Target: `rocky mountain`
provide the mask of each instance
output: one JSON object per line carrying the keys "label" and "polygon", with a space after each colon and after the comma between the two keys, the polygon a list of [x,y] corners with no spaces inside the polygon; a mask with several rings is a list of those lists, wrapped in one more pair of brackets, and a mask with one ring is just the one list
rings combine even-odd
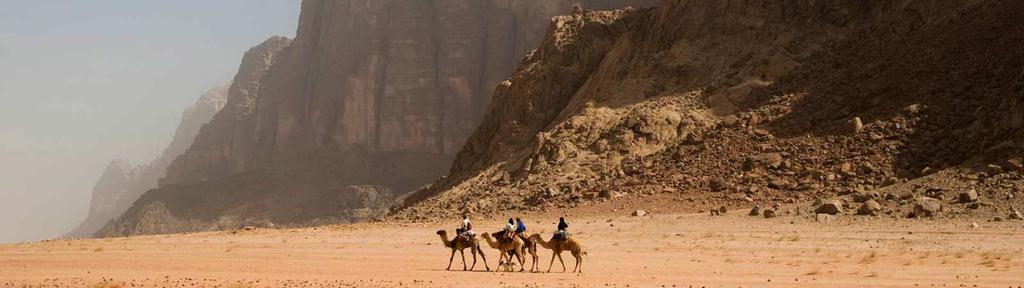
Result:
{"label": "rocky mountain", "polygon": [[477,126],[490,100],[491,90],[512,71],[525,54],[539,43],[551,16],[569,13],[579,4],[584,8],[607,9],[631,5],[639,7],[655,4],[654,0],[595,0],[591,1],[549,0],[353,0],[348,1],[304,0],[294,42],[275,37],[247,52],[229,94],[227,106],[199,134],[192,146],[171,165],[159,188],[145,194],[104,235],[126,235],[234,228],[243,225],[301,225],[355,221],[377,217],[393,198],[444,176],[454,156]]}
{"label": "rocky mountain", "polygon": [[120,160],[110,162],[93,189],[89,213],[80,225],[66,235],[70,237],[90,237],[106,224],[120,215],[128,209],[135,200],[146,191],[157,187],[157,180],[165,174],[168,167],[176,156],[180,155],[190,145],[202,126],[211,120],[213,116],[225,105],[227,86],[222,84],[205,92],[196,103],[183,112],[178,126],[171,141],[159,157],[149,164],[138,168]]}
{"label": "rocky mountain", "polygon": [[978,0],[950,1],[738,1],[664,0],[654,9],[627,9],[605,12],[586,11],[552,19],[542,43],[520,64],[517,72],[498,86],[480,125],[458,154],[448,177],[404,199],[392,218],[419,220],[466,212],[487,215],[491,212],[556,209],[607,201],[614,198],[654,196],[704,207],[753,202],[767,207],[780,203],[835,203],[839,210],[860,206],[869,214],[897,217],[987,212],[999,214],[1020,205],[1024,189],[1021,160],[1024,141],[1024,51],[1018,47],[1024,38],[1024,4],[1018,1]]}

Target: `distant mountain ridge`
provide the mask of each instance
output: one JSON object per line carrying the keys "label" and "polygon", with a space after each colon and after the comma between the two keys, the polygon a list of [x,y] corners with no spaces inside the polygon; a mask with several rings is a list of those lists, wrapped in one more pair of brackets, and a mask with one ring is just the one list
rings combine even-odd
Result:
{"label": "distant mountain ridge", "polygon": [[166,169],[175,157],[179,155],[190,145],[200,129],[204,125],[224,106],[226,99],[227,85],[219,85],[207,91],[191,106],[184,111],[171,141],[159,157],[147,165],[141,166],[134,166],[122,160],[114,160],[109,163],[93,188],[89,212],[80,225],[65,235],[69,237],[91,237],[110,221],[121,215],[125,211],[146,191],[157,187],[157,180],[166,173]]}
{"label": "distant mountain ridge", "polygon": [[525,54],[540,42],[551,16],[570,13],[578,2],[588,9],[610,9],[628,5],[649,6],[658,3],[654,0],[483,0],[414,1],[410,0],[355,0],[343,1],[305,0],[294,41],[273,38],[247,52],[228,97],[228,105],[200,132],[192,146],[172,163],[158,189],[148,192],[102,234],[110,236],[229,229],[245,225],[287,226],[362,221],[380,216],[392,199],[442,177],[462,145],[479,123],[494,87],[512,72]]}

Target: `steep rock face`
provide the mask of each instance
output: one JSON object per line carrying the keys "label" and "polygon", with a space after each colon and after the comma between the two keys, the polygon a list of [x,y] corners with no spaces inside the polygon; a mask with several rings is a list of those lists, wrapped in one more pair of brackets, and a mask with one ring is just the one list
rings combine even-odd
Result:
{"label": "steep rock face", "polygon": [[[450,213],[564,208],[625,195],[683,194],[661,196],[708,205],[744,199],[773,203],[900,186],[893,184],[936,185],[934,171],[985,168],[980,177],[969,171],[967,178],[989,177],[987,181],[940,181],[954,185],[980,185],[994,197],[1021,188],[1019,157],[1022,150],[1020,117],[1022,52],[1012,47],[1023,38],[1022,3],[1013,1],[701,1],[664,0],[657,9],[597,12],[553,19],[544,41],[497,90],[480,126],[459,153],[448,177],[406,198],[394,217],[409,219],[435,218]],[[905,207],[895,207],[885,213],[900,214]]]}
{"label": "steep rock face", "polygon": [[[577,3],[588,9],[607,9],[627,5],[648,6],[656,3],[651,0],[552,1],[548,0],[432,0],[357,0],[343,1],[303,0],[296,39],[287,45],[271,40],[248,53],[232,88],[227,106],[197,137],[193,146],[173,163],[159,189],[150,192],[108,231],[113,235],[220,229],[252,224],[302,225],[322,221],[340,222],[364,220],[376,215],[359,209],[381,210],[390,199],[444,175],[456,153],[479,122],[494,86],[511,72],[525,53],[540,41],[550,16],[569,13]],[[144,219],[176,219],[173,229],[157,229]],[[181,199],[218,199],[215,205],[192,206]],[[362,202],[359,197],[383,200]],[[258,63],[258,70],[245,63]]]}
{"label": "steep rock face", "polygon": [[227,94],[227,84],[213,88],[205,92],[196,103],[183,112],[178,126],[171,141],[159,157],[149,164],[142,167],[132,167],[122,161],[113,161],[109,164],[93,189],[92,198],[89,213],[80,225],[66,235],[70,237],[90,237],[106,224],[123,213],[146,191],[157,187],[157,182],[159,178],[166,174],[167,168],[175,157],[179,155],[189,147],[202,126],[211,120],[214,115],[224,106]]}
{"label": "steep rock face", "polygon": [[93,187],[89,213],[80,225],[66,235],[69,237],[87,237],[99,230],[108,221],[114,218],[125,210],[128,205],[124,205],[125,201],[129,204],[136,199],[131,199],[130,190],[132,179],[132,168],[122,161],[115,160],[110,162],[107,166],[97,182]]}

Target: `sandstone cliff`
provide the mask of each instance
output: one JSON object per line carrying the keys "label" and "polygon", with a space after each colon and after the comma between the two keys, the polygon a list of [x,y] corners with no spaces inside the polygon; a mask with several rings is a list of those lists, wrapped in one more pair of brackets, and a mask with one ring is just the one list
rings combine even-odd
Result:
{"label": "sandstone cliff", "polygon": [[1024,83],[1021,76],[1024,4],[1017,1],[702,1],[664,0],[657,9],[593,12],[555,18],[539,48],[530,53],[513,76],[499,86],[480,126],[459,153],[448,177],[409,197],[393,217],[405,219],[435,218],[460,212],[488,212],[564,208],[622,197],[654,196],[704,207],[747,201],[767,204],[856,195],[850,201],[878,200],[885,205],[883,214],[905,216],[914,197],[927,196],[949,201],[948,213],[965,213],[980,206],[956,202],[948,193],[978,188],[989,207],[1016,203],[1023,185],[1021,165]]}
{"label": "sandstone cliff", "polygon": [[304,225],[313,223],[358,221],[375,217],[393,198],[443,176],[457,152],[476,127],[490,99],[490,91],[511,72],[527,51],[539,43],[551,16],[571,12],[574,4],[593,9],[617,8],[625,5],[648,6],[657,1],[645,0],[556,1],[544,0],[435,0],[359,0],[343,1],[303,0],[296,38],[289,43],[273,39],[248,52],[232,87],[227,107],[199,134],[191,148],[173,162],[159,188],[148,193],[109,230],[106,235],[156,233],[234,228],[240,225]]}
{"label": "sandstone cliff", "polygon": [[202,126],[211,120],[214,115],[223,107],[226,99],[227,85],[215,87],[204,93],[197,102],[183,112],[177,128],[171,141],[159,157],[149,164],[141,167],[134,167],[122,161],[112,161],[107,167],[93,189],[89,213],[80,225],[66,235],[70,237],[90,237],[106,224],[120,215],[128,209],[135,200],[146,191],[157,187],[157,180],[164,175],[173,159],[179,155],[189,147]]}

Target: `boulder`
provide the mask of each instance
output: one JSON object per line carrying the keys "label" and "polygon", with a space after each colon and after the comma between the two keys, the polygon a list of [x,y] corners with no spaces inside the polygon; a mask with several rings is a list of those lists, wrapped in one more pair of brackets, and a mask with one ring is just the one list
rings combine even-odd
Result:
{"label": "boulder", "polygon": [[1008,217],[1008,219],[1013,220],[1024,220],[1024,215],[1018,210],[1012,207],[1011,206],[1010,211]]}
{"label": "boulder", "polygon": [[718,213],[723,215],[727,213],[727,208],[724,206],[722,206],[717,209]]}
{"label": "boulder", "polygon": [[718,177],[720,178],[715,178],[710,180],[709,183],[709,187],[712,192],[719,192],[725,190],[727,186],[726,181],[722,178]]}
{"label": "boulder", "polygon": [[911,217],[918,218],[933,217],[937,215],[941,211],[942,205],[941,200],[936,199],[928,197],[920,197],[916,199],[911,216]]}
{"label": "boulder", "polygon": [[860,117],[854,117],[852,121],[853,131],[855,134],[859,134],[863,132],[864,132],[864,125]]}
{"label": "boulder", "polygon": [[764,209],[763,214],[764,218],[775,218],[776,216],[776,211],[773,209]]}
{"label": "boulder", "polygon": [[1024,170],[1024,159],[1020,158],[1011,158],[1013,159],[1008,159],[1004,161],[1003,162],[1000,166],[1006,170],[1011,171],[1019,171]]}
{"label": "boulder", "polygon": [[843,204],[841,200],[830,200],[825,201],[814,210],[818,214],[825,214],[834,215],[843,213]]}
{"label": "boulder", "polygon": [[836,217],[832,215],[828,214],[816,214],[815,221],[821,223],[829,223],[835,221]]}
{"label": "boulder", "polygon": [[635,210],[631,215],[635,217],[641,217],[645,216],[649,214],[647,211],[643,210]]}
{"label": "boulder", "polygon": [[750,216],[758,216],[761,214],[760,209],[761,211],[761,207],[755,205],[750,211],[748,214]]}
{"label": "boulder", "polygon": [[878,202],[874,200],[868,200],[861,205],[857,211],[857,215],[865,215],[874,216],[878,214],[878,212],[882,210],[882,206]]}
{"label": "boulder", "polygon": [[880,195],[876,192],[872,191],[868,192],[862,192],[854,193],[853,196],[853,200],[858,203],[862,203],[866,202],[870,200],[876,200],[881,199]]}
{"label": "boulder", "polygon": [[772,168],[779,168],[784,163],[784,159],[782,155],[778,153],[760,153],[754,155],[748,156],[744,164],[744,169],[749,171],[759,166],[766,166]]}
{"label": "boulder", "polygon": [[969,190],[961,192],[958,197],[959,201],[962,203],[972,203],[977,201],[979,197],[978,192],[974,189],[969,189]]}

